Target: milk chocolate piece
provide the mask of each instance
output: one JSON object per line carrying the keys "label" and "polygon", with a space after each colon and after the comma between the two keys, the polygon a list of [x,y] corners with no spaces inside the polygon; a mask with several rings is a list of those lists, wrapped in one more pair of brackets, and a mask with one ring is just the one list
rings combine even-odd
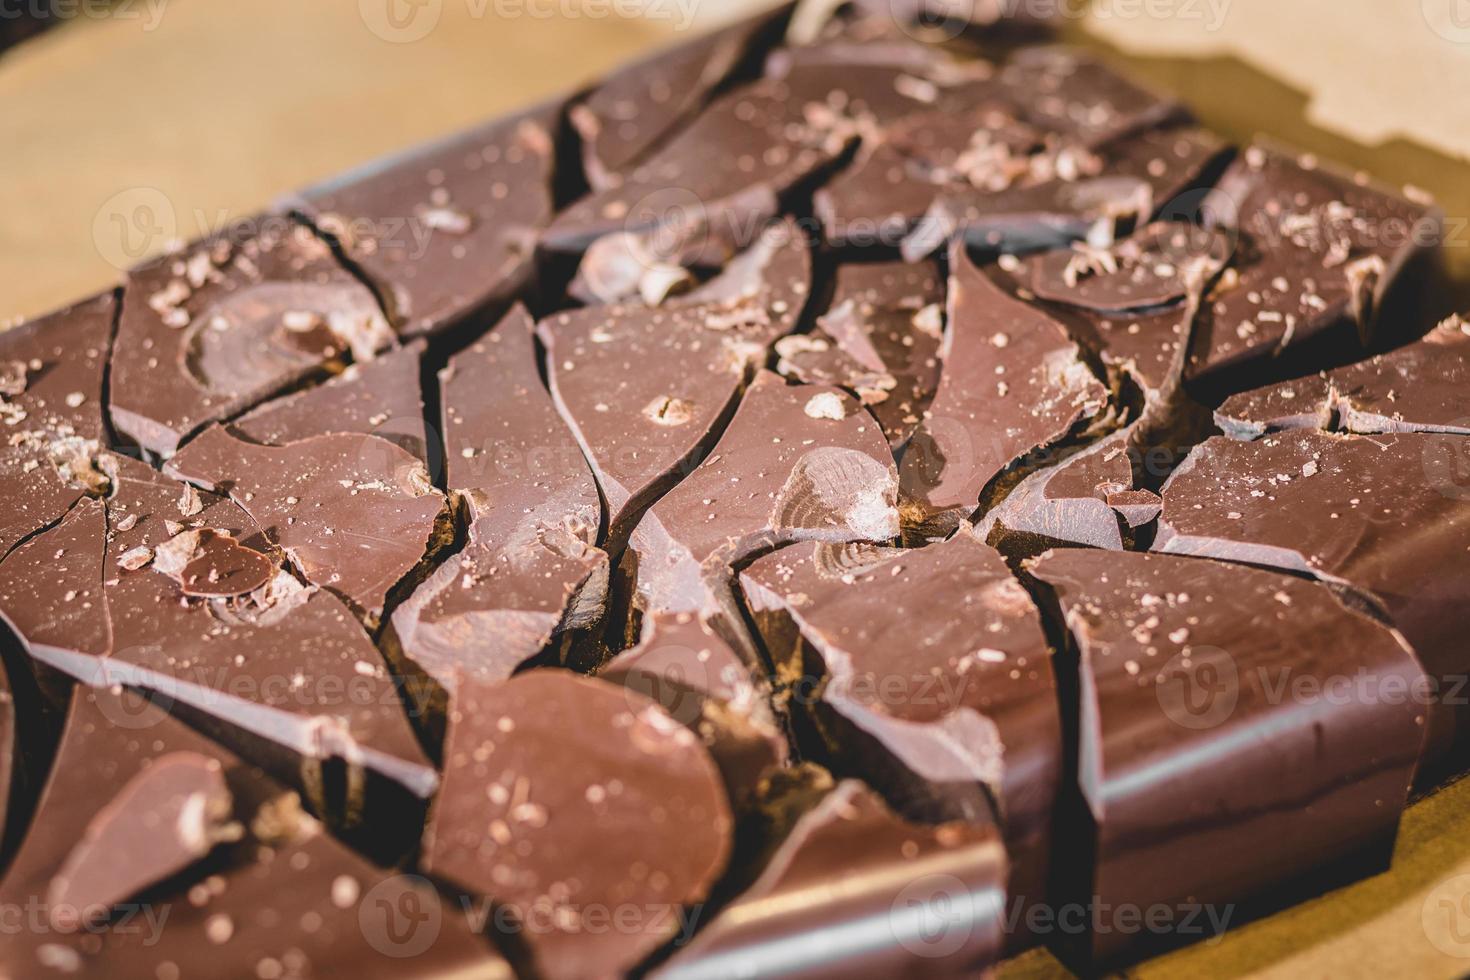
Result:
{"label": "milk chocolate piece", "polygon": [[1470,668],[1462,635],[1470,558],[1470,500],[1460,463],[1465,445],[1462,436],[1393,434],[1368,437],[1337,435],[1311,430],[1290,430],[1251,443],[1216,437],[1195,448],[1167,483],[1155,550],[1270,566],[1367,591],[1379,603],[1416,651],[1441,696],[1431,708],[1427,759],[1432,763],[1448,750],[1453,738],[1470,730],[1470,718],[1458,693]]}
{"label": "milk chocolate piece", "polygon": [[1419,341],[1358,363],[1332,369],[1315,376],[1286,381],[1232,396],[1215,413],[1216,422],[1228,436],[1247,439],[1289,428],[1333,429],[1362,434],[1410,432],[1470,434],[1470,403],[1464,395],[1470,385],[1470,326],[1458,316],[1446,320]]}
{"label": "milk chocolate piece", "polygon": [[362,361],[391,345],[394,337],[371,292],[338,264],[325,244],[284,216],[265,216],[240,222],[214,236],[131,271],[125,290],[112,362],[109,409],[113,427],[150,452],[169,457],[186,438],[206,424],[233,416],[342,360],[347,352]]}
{"label": "milk chocolate piece", "polygon": [[421,382],[421,361],[425,348],[421,340],[385,353],[363,364],[354,364],[322,384],[267,403],[230,424],[230,429],[254,442],[278,446],[332,432],[370,434],[387,439],[428,465],[438,466],[438,446],[430,459],[430,441],[426,433]]}
{"label": "milk chocolate piece", "polygon": [[[845,780],[794,825],[756,881],[651,975],[661,980],[713,980],[738,975],[790,978],[876,976],[975,977],[1000,958],[1005,926],[1005,854],[991,827],[959,823],[925,826],[908,823],[890,811],[879,797],[857,780]],[[863,922],[861,937],[851,930]]]}
{"label": "milk chocolate piece", "polygon": [[106,438],[103,423],[103,378],[109,353],[116,301],[111,291],[61,311],[0,332],[0,421],[5,422],[6,438],[0,442],[0,497],[7,505],[0,519],[0,557],[29,535],[57,521],[85,495],[99,496],[107,491],[106,476],[97,471],[93,462]]}
{"label": "milk chocolate piece", "polygon": [[302,192],[292,203],[339,243],[348,258],[374,282],[403,337],[433,335],[504,307],[532,277],[536,235],[550,222],[554,208],[552,185],[555,163],[553,135],[559,129],[560,103],[552,102],[376,163]]}
{"label": "milk chocolate piece", "polygon": [[602,520],[596,483],[583,456],[540,381],[531,317],[518,306],[489,334],[453,358],[440,376],[448,459],[448,486],[464,496],[470,519],[466,548],[446,560],[394,613],[393,625],[404,655],[445,689],[451,689],[460,675],[480,681],[500,681],[548,647],[553,638],[592,624],[602,612],[608,577],[608,558],[596,545]]}
{"label": "milk chocolate piece", "polygon": [[858,545],[797,544],[760,558],[740,575],[743,594],[781,677],[788,686],[825,677],[813,712],[829,749],[842,771],[861,773],[909,815],[924,819],[990,820],[990,793],[997,800],[1011,865],[1010,898],[1029,904],[1045,900],[1052,815],[1061,771],[1062,737],[1050,650],[1037,610],[998,554],[965,531],[942,543],[911,551]]}
{"label": "milk chocolate piece", "polygon": [[96,499],[82,499],[58,523],[15,549],[0,565],[0,614],[35,658],[48,662],[72,652],[100,659],[111,650],[111,629],[103,594],[104,550],[107,532],[104,502]]}
{"label": "milk chocolate piece", "polygon": [[952,247],[947,323],[940,352],[943,368],[937,392],[902,461],[900,488],[906,533],[918,537],[945,536],[981,508],[983,494],[996,478],[1028,454],[1060,443],[1095,419],[1107,403],[1108,394],[1063,326],[1040,310],[1010,297],[973,263],[960,242]]}
{"label": "milk chocolate piece", "polygon": [[835,292],[827,313],[818,318],[816,330],[777,341],[780,374],[806,383],[842,386],[857,395],[876,417],[895,452],[904,448],[932,399],[940,377],[938,351],[943,328],[944,285],[934,264],[883,263],[842,265],[837,272]]}
{"label": "milk chocolate piece", "polygon": [[645,618],[639,645],[616,656],[597,673],[604,680],[624,686],[657,702],[675,719],[699,735],[722,772],[729,796],[736,803],[750,802],[766,773],[787,761],[788,744],[770,706],[771,691],[764,677],[700,618],[691,613],[655,614]]}
{"label": "milk chocolate piece", "polygon": [[378,622],[390,591],[425,559],[445,543],[447,514],[444,497],[432,485],[422,463],[395,444],[377,436],[348,433],[330,433],[276,447],[243,442],[218,425],[205,431],[169,461],[166,472],[216,493],[225,493],[262,528],[308,581],[340,595],[372,625]]}
{"label": "milk chocolate piece", "polygon": [[[1080,653],[1080,788],[1091,818],[1095,855],[1090,882],[1080,886],[1102,918],[1089,940],[1092,954],[1112,958],[1152,931],[1121,928],[1121,909],[1205,907],[1217,916],[1239,904],[1267,901],[1344,858],[1363,860],[1369,874],[1387,865],[1424,734],[1424,705],[1407,695],[1424,687],[1424,674],[1401,636],[1343,605],[1324,587],[1295,577],[1213,562],[1144,554],[1065,550],[1044,556],[1030,571],[1053,589]],[[1199,937],[1212,916],[1202,916],[1193,935],[1170,936],[1177,942]]]}
{"label": "milk chocolate piece", "polygon": [[[445,753],[444,785],[432,813],[422,860],[426,870],[493,900],[516,918],[538,975],[553,980],[625,973],[678,933],[681,908],[702,902],[725,865],[731,848],[732,819],[718,770],[699,740],[655,703],[629,690],[560,670],[535,670],[495,685],[463,679],[453,700]],[[617,928],[595,928],[596,922],[617,923]]]}
{"label": "milk chocolate piece", "polygon": [[313,976],[344,969],[371,975],[401,969],[411,954],[414,976],[470,975],[510,979],[510,969],[454,910],[440,910],[438,896],[409,876],[387,876],[330,838],[280,785],[132,693],[77,688],[53,772],[21,852],[0,886],[0,904],[32,910],[26,926],[0,935],[0,962],[17,975],[146,978],[239,972],[253,976]]}
{"label": "milk chocolate piece", "polygon": [[643,510],[698,461],[712,433],[728,415],[751,368],[764,362],[768,346],[794,327],[809,288],[809,263],[805,243],[791,221],[773,226],[752,253],[750,265],[739,263],[687,300],[663,308],[618,304],[559,313],[538,324],[538,333],[546,348],[548,383],[558,408],[590,461],[607,505],[610,548],[623,541]]}

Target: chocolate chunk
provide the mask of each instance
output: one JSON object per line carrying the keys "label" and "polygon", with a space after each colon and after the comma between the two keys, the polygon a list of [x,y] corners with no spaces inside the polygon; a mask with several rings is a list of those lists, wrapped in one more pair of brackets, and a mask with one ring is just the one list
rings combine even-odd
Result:
{"label": "chocolate chunk", "polygon": [[[23,777],[24,766],[19,764],[22,748],[18,735],[17,714],[14,693],[5,664],[0,661],[0,834],[7,834],[12,794]],[[4,605],[0,604],[0,614]]]}
{"label": "chocolate chunk", "polygon": [[1462,636],[1470,551],[1470,495],[1463,486],[1463,437],[1404,434],[1367,437],[1335,435],[1311,430],[1290,430],[1251,443],[1216,437],[1195,448],[1167,483],[1155,550],[1271,566],[1368,591],[1414,647],[1443,699],[1432,706],[1427,758],[1432,762],[1447,752],[1456,732],[1470,732],[1470,714],[1454,694],[1470,669]]}
{"label": "chocolate chunk", "polygon": [[0,516],[0,557],[26,537],[58,520],[85,495],[99,496],[107,492],[107,479],[93,464],[106,438],[103,423],[103,377],[107,362],[116,305],[114,293],[107,293],[59,312],[0,332],[0,417],[8,431],[0,446],[0,497],[6,501],[5,513]]}
{"label": "chocolate chunk", "polygon": [[778,372],[805,383],[842,386],[857,395],[876,417],[894,451],[904,448],[933,397],[940,375],[938,351],[943,328],[943,284],[933,264],[876,263],[844,265],[837,271],[835,293],[827,313],[817,319],[817,328],[810,333],[777,341]]}
{"label": "chocolate chunk", "polygon": [[385,353],[365,363],[350,365],[341,374],[321,384],[268,403],[230,424],[231,429],[254,442],[277,446],[332,432],[370,434],[387,439],[428,465],[437,465],[437,459],[430,459],[430,440],[426,435],[420,373],[425,344],[416,342]]}
{"label": "chocolate chunk", "polygon": [[[538,975],[551,979],[625,973],[678,933],[682,907],[702,902],[725,865],[731,847],[732,819],[718,770],[698,739],[655,703],[629,690],[559,670],[536,670],[497,685],[463,680],[453,701],[445,753],[444,786],[432,813],[422,861],[427,871],[490,898],[516,918]],[[618,923],[617,928],[593,928],[595,922]]]}
{"label": "chocolate chunk", "polygon": [[751,368],[763,362],[769,345],[794,327],[809,288],[809,262],[804,241],[790,221],[769,228],[749,266],[741,262],[687,301],[662,308],[618,304],[559,313],[539,323],[537,332],[545,345],[548,381],[553,398],[591,463],[607,505],[610,547],[617,547],[645,507],[677,480],[700,456],[712,432],[728,414]]}
{"label": "chocolate chunk", "polygon": [[169,457],[189,435],[208,423],[235,415],[340,361],[348,350],[357,360],[367,360],[393,343],[393,335],[372,294],[336,262],[327,246],[302,227],[279,215],[242,220],[219,234],[131,271],[125,288],[112,365],[109,410],[113,426],[150,452]]}
{"label": "chocolate chunk", "polygon": [[[1006,856],[991,827],[959,823],[925,826],[904,822],[861,782],[849,780],[841,782],[819,805],[801,817],[771,857],[757,881],[651,975],[661,980],[713,980],[743,973],[765,976],[879,976],[974,977],[999,959],[1004,940]],[[854,923],[867,923],[860,942],[850,933]]]}
{"label": "chocolate chunk", "polygon": [[1332,369],[1316,376],[1290,380],[1230,397],[1215,413],[1216,422],[1228,436],[1247,439],[1288,428],[1334,429],[1361,434],[1412,432],[1470,434],[1470,408],[1463,397],[1470,380],[1470,327],[1458,315],[1445,321],[1419,341],[1358,363]]}
{"label": "chocolate chunk", "polygon": [[540,381],[530,316],[518,306],[488,335],[453,358],[441,377],[450,489],[462,492],[470,517],[467,547],[447,560],[394,612],[393,626],[404,655],[443,688],[452,689],[459,674],[480,681],[500,681],[548,647],[554,638],[593,624],[602,612],[608,577],[607,555],[595,547],[602,519],[596,483],[583,456]]}
{"label": "chocolate chunk", "polygon": [[239,543],[230,533],[208,528],[192,528],[181,532],[153,549],[152,565],[154,569],[175,579],[183,595],[191,597],[225,599],[246,595],[264,587],[273,579],[277,570],[273,562],[262,553]]}
{"label": "chocolate chunk", "polygon": [[1113,958],[1154,930],[1120,929],[1122,909],[1223,909],[1266,900],[1345,859],[1364,860],[1369,874],[1386,866],[1424,735],[1424,705],[1408,694],[1425,686],[1422,671],[1400,635],[1339,603],[1326,588],[1294,577],[1219,563],[1145,554],[1067,550],[1049,554],[1031,572],[1054,590],[1081,657],[1080,789],[1093,825],[1068,831],[1093,836],[1095,855],[1090,882],[1078,885],[1101,917],[1088,941],[1099,959]]}
{"label": "chocolate chunk", "polygon": [[583,164],[589,182],[596,190],[617,186],[621,176],[695,114],[753,50],[772,41],[790,15],[791,5],[784,5],[773,11],[749,18],[686,43],[675,45],[617,71],[600,83],[587,98],[570,109],[570,120],[582,139]]}
{"label": "chocolate chunk", "polygon": [[90,657],[103,658],[111,648],[110,625],[103,593],[104,547],[107,532],[104,503],[98,499],[82,499],[58,524],[17,547],[0,565],[0,613],[13,631],[21,638],[33,657],[49,663],[72,652]]}
{"label": "chocolate chunk", "polygon": [[371,624],[378,622],[390,591],[426,558],[445,544],[447,513],[444,497],[432,485],[422,463],[390,441],[369,434],[331,433],[276,447],[243,442],[218,425],[205,431],[169,461],[166,472],[215,492],[226,492],[285,552],[308,581],[339,594]]}
{"label": "chocolate chunk", "polygon": [[552,219],[555,152],[552,137],[559,127],[560,103],[550,103],[366,167],[305,191],[292,203],[339,243],[348,257],[369,276],[387,303],[402,336],[413,337],[435,334],[504,307],[532,276],[536,235]]}
{"label": "chocolate chunk", "polygon": [[940,355],[944,367],[934,400],[903,458],[900,487],[906,533],[918,537],[945,536],[981,508],[983,495],[997,477],[1029,453],[1060,443],[1093,421],[1107,404],[1108,395],[1065,328],[1045,313],[1007,295],[972,262],[961,243],[952,247],[947,321]]}
{"label": "chocolate chunk", "polygon": [[639,645],[614,657],[597,675],[658,702],[674,719],[694,731],[705,744],[722,773],[730,798],[737,803],[750,803],[764,775],[787,761],[788,745],[769,703],[771,692],[765,678],[711,628],[692,613],[654,614],[645,619]]}
{"label": "chocolate chunk", "polygon": [[1036,127],[1077,140],[1086,146],[1101,146],[1125,134],[1138,133],[1187,118],[1188,111],[1176,101],[1149,90],[1082,51],[1058,46],[1036,46],[1020,49],[1002,68],[1000,80],[1023,106],[1027,119]]}
{"label": "chocolate chunk", "polygon": [[1050,650],[1036,609],[997,553],[963,531],[941,544],[911,551],[858,545],[798,544],[762,557],[740,575],[747,603],[784,682],[812,686],[812,677],[825,678],[813,711],[829,750],[842,770],[862,774],[909,814],[924,819],[990,820],[990,793],[997,801],[1011,862],[1011,899],[1030,904],[1045,898],[1052,811],[1061,771],[1062,739]]}

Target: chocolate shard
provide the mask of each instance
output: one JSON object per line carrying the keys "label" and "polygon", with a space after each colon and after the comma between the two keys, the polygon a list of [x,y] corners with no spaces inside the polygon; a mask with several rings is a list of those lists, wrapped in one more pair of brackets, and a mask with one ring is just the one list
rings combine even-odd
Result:
{"label": "chocolate shard", "polygon": [[1011,860],[1011,900],[1032,905],[1045,900],[1052,813],[1061,773],[1062,736],[1050,650],[1038,612],[999,554],[964,531],[942,543],[914,551],[861,545],[798,544],[759,558],[740,575],[747,604],[785,685],[821,689],[811,713],[836,767],[844,772],[861,773],[908,815],[921,819],[991,820],[993,796]]}
{"label": "chocolate shard", "polygon": [[[411,876],[386,875],[333,839],[300,809],[298,797],[134,693],[76,688],[55,764],[23,847],[0,886],[0,899],[7,907],[41,909],[28,929],[8,930],[0,939],[0,961],[18,975],[143,978],[213,975],[224,969],[254,976],[311,976],[342,969],[373,975],[399,969],[410,954],[416,975],[470,975],[509,980],[512,971],[456,911],[440,909],[438,896]],[[410,918],[394,922],[392,911]]]}
{"label": "chocolate shard", "polygon": [[1238,236],[1234,262],[1210,295],[1190,366],[1191,383],[1202,392],[1234,392],[1260,383],[1260,375],[1302,344],[1326,334],[1339,356],[1343,346],[1367,349],[1409,339],[1398,324],[1420,322],[1413,309],[1422,284],[1404,272],[1425,262],[1441,242],[1443,215],[1436,207],[1369,183],[1365,176],[1338,172],[1307,156],[1257,143],[1235,161],[1201,205],[1206,222]]}
{"label": "chocolate shard", "polygon": [[831,305],[812,332],[777,340],[778,370],[783,376],[806,383],[841,386],[854,393],[873,413],[894,451],[904,448],[933,398],[940,376],[938,352],[943,329],[944,287],[937,268],[930,264],[881,263],[841,265]]}
{"label": "chocolate shard", "polygon": [[1270,432],[1296,428],[1334,429],[1361,434],[1412,432],[1470,435],[1470,409],[1462,396],[1470,382],[1470,326],[1458,315],[1443,322],[1419,341],[1355,364],[1334,368],[1314,376],[1285,381],[1232,396],[1215,412],[1216,424],[1232,438],[1253,439]]}
{"label": "chocolate shard", "polygon": [[[1153,518],[1137,508],[1153,494],[1135,489],[1128,431],[1121,430],[1076,452],[1060,454],[1062,458],[1024,478],[1000,503],[985,514],[978,526],[978,535],[1009,555],[1034,555],[1056,544],[1076,544],[1119,551],[1125,547],[1124,528],[1150,523]],[[1155,496],[1154,517],[1158,509]]]}
{"label": "chocolate shard", "polygon": [[[1093,838],[1092,880],[1075,884],[1102,916],[1086,942],[1097,961],[1116,958],[1154,930],[1119,929],[1116,909],[1153,907],[1224,909],[1270,902],[1343,861],[1368,874],[1386,866],[1424,735],[1424,704],[1402,694],[1422,689],[1426,678],[1400,635],[1341,604],[1327,588],[1295,577],[1220,563],[1146,554],[1066,550],[1045,555],[1030,571],[1053,590],[1080,655],[1080,788],[1091,823],[1067,831]],[[1365,680],[1372,690],[1346,699],[1322,693]]]}
{"label": "chocolate shard", "polygon": [[202,433],[167,463],[166,473],[218,493],[226,493],[290,558],[306,580],[341,596],[373,626],[379,621],[390,591],[448,541],[448,513],[444,496],[432,486],[423,463],[398,446],[379,436],[332,432],[280,446],[261,446],[236,438],[224,427],[214,426]]}
{"label": "chocolate shard", "polygon": [[[1004,942],[1006,856],[992,827],[961,823],[926,826],[906,822],[860,781],[846,779],[799,819],[771,857],[757,880],[651,975],[659,980],[713,980],[743,973],[770,977],[879,976],[974,977],[999,960]],[[853,923],[868,923],[863,942],[853,941]]]}
{"label": "chocolate shard", "polygon": [[809,291],[810,261],[804,240],[792,221],[773,225],[753,251],[749,264],[738,262],[686,301],[662,308],[617,304],[556,314],[538,324],[537,332],[546,348],[548,383],[556,405],[590,462],[607,506],[609,548],[618,548],[643,510],[696,462],[706,448],[711,434],[728,416],[752,368],[764,362],[770,344],[794,328]]}
{"label": "chocolate shard", "polygon": [[0,494],[7,506],[0,518],[0,557],[28,536],[60,519],[85,495],[100,496],[108,490],[106,477],[96,469],[95,460],[106,438],[103,420],[103,379],[109,355],[116,300],[111,291],[61,311],[0,332],[0,417],[9,432],[0,446]]}
{"label": "chocolate shard", "polygon": [[1216,436],[1194,449],[1166,484],[1155,550],[1280,568],[1367,592],[1411,643],[1436,686],[1425,758],[1430,769],[1450,752],[1455,739],[1470,737],[1470,716],[1455,693],[1470,669],[1462,634],[1470,537],[1470,500],[1460,463],[1464,446],[1463,436],[1394,434],[1369,437],[1338,435],[1303,429],[1283,432],[1249,443]]}
{"label": "chocolate shard", "polygon": [[[551,979],[624,974],[677,934],[682,908],[702,902],[726,865],[734,826],[718,770],[698,738],[653,702],[629,690],[560,670],[533,670],[496,685],[463,679],[453,700],[445,752],[444,786],[431,813],[422,862],[427,871],[495,901],[518,921],[537,975]],[[597,916],[615,916],[624,909],[618,928],[591,928]]]}
{"label": "chocolate shard", "polygon": [[337,263],[327,246],[307,230],[281,215],[244,220],[209,238],[132,270],[125,288],[112,362],[109,411],[113,427],[152,453],[170,457],[187,437],[207,424],[236,415],[345,358],[367,361],[393,343],[393,334],[372,293]]}
{"label": "chocolate shard", "polygon": [[951,248],[948,314],[940,354],[943,370],[933,402],[902,460],[900,489],[906,534],[913,537],[944,537],[980,509],[987,489],[1001,475],[1029,453],[1050,448],[1075,435],[1098,417],[1108,403],[1108,394],[1064,326],[1043,312],[1008,295],[972,262],[961,242]]}
{"label": "chocolate shard", "polygon": [[1139,133],[1188,120],[1189,112],[1181,103],[1146,88],[1083,51],[1061,46],[1033,46],[1020,49],[1002,68],[999,81],[1011,92],[1032,125],[1094,147],[1104,145],[1123,135]]}
{"label": "chocolate shard", "polygon": [[469,513],[468,542],[463,550],[447,559],[393,614],[393,626],[402,654],[441,688],[451,691],[459,676],[487,682],[500,681],[545,650],[555,638],[595,624],[603,609],[608,583],[608,557],[596,547],[602,516],[597,486],[578,445],[557,412],[539,377],[532,319],[519,305],[489,334],[454,357],[440,376],[446,438],[448,486],[463,496]]}
{"label": "chocolate shard", "polygon": [[752,52],[773,42],[790,16],[793,4],[786,4],[690,41],[669,47],[618,71],[604,80],[583,100],[570,108],[569,119],[582,139],[582,160],[587,179],[595,190],[617,186],[622,176],[696,113]]}
{"label": "chocolate shard", "polygon": [[751,804],[764,776],[788,761],[788,743],[770,705],[771,691],[767,679],[694,613],[655,613],[644,619],[641,638],[636,647],[619,654],[598,671],[599,678],[623,686],[659,703],[672,717],[699,735],[720,769],[732,803]]}
{"label": "chocolate shard", "polygon": [[437,465],[439,460],[430,458],[430,440],[426,432],[421,381],[421,363],[425,350],[425,342],[417,341],[385,353],[365,363],[350,365],[340,374],[318,385],[267,403],[229,424],[233,431],[254,442],[278,446],[333,432],[372,434],[391,441],[427,465]]}
{"label": "chocolate shard", "polygon": [[95,658],[104,657],[112,647],[111,627],[103,594],[104,550],[107,532],[104,502],[96,499],[82,499],[60,522],[17,547],[0,565],[0,614],[34,657],[47,662],[72,654]]}
{"label": "chocolate shard", "polygon": [[554,209],[552,185],[556,153],[552,135],[558,131],[561,103],[552,102],[374,164],[304,191],[289,202],[338,243],[345,255],[373,281],[403,337],[434,335],[506,306],[531,278],[537,234],[550,222]]}

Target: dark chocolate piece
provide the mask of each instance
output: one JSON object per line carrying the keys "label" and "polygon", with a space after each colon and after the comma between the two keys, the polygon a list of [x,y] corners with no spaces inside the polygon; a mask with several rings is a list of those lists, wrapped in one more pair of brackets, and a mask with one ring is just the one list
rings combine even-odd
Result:
{"label": "dark chocolate piece", "polygon": [[1067,550],[1050,553],[1030,569],[1054,590],[1081,657],[1080,787],[1092,819],[1096,853],[1090,882],[1082,886],[1100,919],[1090,938],[1091,953],[1103,960],[1115,956],[1153,931],[1121,928],[1123,909],[1203,908],[1211,913],[1175,941],[1199,938],[1237,905],[1273,897],[1344,858],[1367,859],[1369,874],[1386,866],[1424,735],[1425,707],[1409,694],[1424,688],[1425,677],[1401,635],[1344,606],[1323,586],[1285,575],[1213,562],[1144,554]]}
{"label": "dark chocolate piece", "polygon": [[827,313],[817,319],[817,330],[777,341],[778,372],[805,383],[835,385],[851,390],[873,412],[895,452],[904,448],[931,401],[940,377],[938,351],[942,335],[944,286],[933,264],[877,263],[844,265],[837,271],[835,293]]}
{"label": "dark chocolate piece", "polygon": [[1276,567],[1368,591],[1413,646],[1444,700],[1433,705],[1427,755],[1432,762],[1448,751],[1454,733],[1470,731],[1470,717],[1457,693],[1470,668],[1463,636],[1465,603],[1470,600],[1470,500],[1462,469],[1464,436],[1395,434],[1368,437],[1337,435],[1311,430],[1290,430],[1251,443],[1214,437],[1192,451],[1165,486],[1156,550]]}
{"label": "dark chocolate piece", "polygon": [[961,243],[952,246],[948,314],[940,356],[944,367],[935,397],[903,458],[900,487],[906,533],[918,537],[945,536],[981,508],[983,494],[996,478],[1028,454],[1060,443],[1096,419],[1108,401],[1108,395],[1065,328],[1045,313],[1009,296],[972,262]]}
{"label": "dark chocolate piece", "polygon": [[400,447],[378,436],[348,433],[329,433],[277,447],[244,442],[216,425],[195,438],[166,465],[167,473],[214,492],[225,493],[261,527],[308,581],[339,594],[373,626],[378,622],[390,591],[423,561],[447,542],[449,517],[444,497],[433,486],[422,463]]}
{"label": "dark chocolate piece", "polygon": [[394,613],[393,624],[403,654],[444,689],[451,689],[460,675],[479,681],[498,682],[548,647],[554,638],[593,624],[602,613],[608,582],[608,557],[596,547],[601,523],[601,506],[595,481],[584,457],[540,381],[531,317],[518,306],[491,333],[454,357],[440,375],[450,490],[461,492],[470,515],[466,548],[446,560]]}
{"label": "dark chocolate piece", "polygon": [[5,422],[6,438],[0,441],[0,497],[7,507],[0,517],[0,557],[26,537],[58,520],[85,495],[101,496],[107,489],[107,479],[94,465],[106,437],[103,424],[103,378],[108,358],[116,302],[110,292],[61,311],[0,332],[0,421]]}
{"label": "dark chocolate piece", "polygon": [[1100,147],[1123,135],[1142,132],[1186,119],[1189,113],[1180,103],[1147,89],[1083,51],[1059,46],[1034,46],[1021,49],[1001,68],[999,80],[1010,91],[1032,125],[1091,147]]}
{"label": "dark chocolate piece", "polygon": [[59,523],[17,547],[0,565],[0,615],[26,646],[32,656],[48,663],[71,652],[100,659],[111,650],[111,629],[103,594],[104,552],[107,530],[104,502],[85,498],[69,511]]}
{"label": "dark chocolate piece", "polygon": [[1333,429],[1362,434],[1402,432],[1449,433],[1470,436],[1470,406],[1464,395],[1470,388],[1470,325],[1457,315],[1443,322],[1419,341],[1358,363],[1232,396],[1215,413],[1216,422],[1227,435],[1251,440],[1269,432],[1293,428]]}
{"label": "dark chocolate piece", "polygon": [[[8,834],[8,821],[11,810],[11,798],[22,778],[25,768],[20,762],[23,747],[19,737],[14,690],[10,682],[6,665],[0,661],[0,835]],[[0,602],[0,613],[3,613],[3,602]]]}
{"label": "dark chocolate piece", "polygon": [[490,898],[516,918],[538,975],[550,980],[624,974],[678,933],[682,908],[702,902],[724,867],[731,848],[732,820],[719,772],[699,740],[655,703],[629,690],[560,670],[534,670],[496,685],[463,679],[453,700],[445,752],[444,786],[432,811],[422,862],[427,871]]}
{"label": "dark chocolate piece", "polygon": [[738,975],[792,978],[855,976],[962,978],[978,976],[1000,958],[1005,936],[1005,853],[991,827],[959,823],[925,826],[905,822],[859,781],[846,780],[800,819],[771,857],[757,881],[651,975],[661,980],[717,980]]}
{"label": "dark chocolate piece", "polygon": [[560,103],[553,102],[372,164],[304,192],[292,203],[339,243],[347,256],[373,280],[403,337],[438,334],[468,320],[504,308],[531,278],[537,234],[550,222],[554,208],[552,184],[556,156],[552,135],[559,128]]}
{"label": "dark chocolate piece", "polygon": [[113,427],[152,453],[170,457],[188,436],[208,424],[237,414],[338,362],[349,352],[363,362],[393,343],[393,335],[371,292],[336,262],[328,247],[308,230],[279,215],[241,221],[218,234],[131,271],[126,285],[112,362],[109,411]]}

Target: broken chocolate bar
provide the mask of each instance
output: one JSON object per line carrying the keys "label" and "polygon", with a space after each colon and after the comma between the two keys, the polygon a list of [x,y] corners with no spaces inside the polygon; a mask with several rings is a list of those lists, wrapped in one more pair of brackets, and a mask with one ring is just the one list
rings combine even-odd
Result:
{"label": "broken chocolate bar", "polygon": [[1341,604],[1327,588],[1295,577],[1204,560],[1066,549],[1046,555],[1030,571],[1053,590],[1080,654],[1080,789],[1092,825],[1060,832],[1093,835],[1092,880],[1073,883],[1089,899],[1095,920],[1087,943],[1092,957],[1108,961],[1136,942],[1198,939],[1208,922],[1198,922],[1193,935],[1123,928],[1122,910],[1166,908],[1182,916],[1189,907],[1229,916],[1238,904],[1267,901],[1342,860],[1361,861],[1370,874],[1387,864],[1424,735],[1425,706],[1411,697],[1426,681],[1402,636]]}
{"label": "broken chocolate bar", "polygon": [[731,847],[732,819],[719,772],[700,740],[654,702],[630,690],[562,670],[534,670],[496,685],[462,679],[451,702],[443,788],[432,811],[422,862],[428,872],[493,900],[511,916],[539,975],[552,980],[624,974],[679,933],[684,908],[703,902],[725,865]]}

